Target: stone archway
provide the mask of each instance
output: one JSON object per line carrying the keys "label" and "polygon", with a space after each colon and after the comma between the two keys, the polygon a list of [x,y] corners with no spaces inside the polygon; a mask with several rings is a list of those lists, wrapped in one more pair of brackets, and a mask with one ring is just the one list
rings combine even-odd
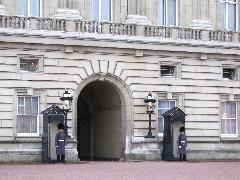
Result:
{"label": "stone archway", "polygon": [[76,127],[73,135],[78,141],[78,154],[80,159],[115,159],[124,158],[126,154],[130,153],[131,146],[132,124],[132,114],[131,97],[128,88],[119,78],[109,75],[102,75],[98,74],[89,77],[81,83],[75,94],[74,99],[75,118],[73,118]]}

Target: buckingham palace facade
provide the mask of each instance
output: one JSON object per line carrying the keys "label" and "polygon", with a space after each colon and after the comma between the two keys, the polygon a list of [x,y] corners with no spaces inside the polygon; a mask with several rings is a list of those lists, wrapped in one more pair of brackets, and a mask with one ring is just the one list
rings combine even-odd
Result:
{"label": "buckingham palace facade", "polygon": [[[73,98],[71,112],[67,114],[68,135],[66,151],[66,161],[79,161],[79,159],[118,159],[162,160],[164,125],[163,113],[174,107],[179,107],[186,115],[184,124],[188,141],[187,158],[191,160],[208,159],[240,159],[240,34],[239,30],[240,16],[240,0],[0,0],[0,7],[0,161],[41,161],[44,126],[42,111],[53,105],[61,106],[60,99],[66,88]],[[149,131],[149,119],[144,101],[150,91],[156,99],[156,105],[151,117],[151,130],[154,138],[145,138]],[[179,126],[172,125],[173,147],[173,156],[177,157],[177,140]]]}

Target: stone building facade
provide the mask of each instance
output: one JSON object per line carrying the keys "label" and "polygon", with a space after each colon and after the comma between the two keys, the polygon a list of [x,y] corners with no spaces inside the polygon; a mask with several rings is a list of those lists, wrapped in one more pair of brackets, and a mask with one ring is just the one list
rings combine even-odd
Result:
{"label": "stone building facade", "polygon": [[[161,114],[172,107],[180,107],[187,115],[185,121],[186,132],[188,139],[188,159],[240,159],[240,111],[239,107],[240,97],[240,39],[238,27],[239,21],[239,1],[231,0],[114,0],[51,0],[47,1],[43,0],[36,1],[26,0],[1,0],[0,35],[0,161],[41,161],[42,152],[43,116],[39,113],[54,104],[61,105],[59,98],[66,87],[73,97],[73,103],[72,112],[68,114],[69,137],[66,149],[68,161],[75,161],[82,159],[108,158],[113,159],[137,159],[158,160],[162,159],[163,119]],[[144,101],[150,90],[157,99],[156,107],[152,117],[152,131],[155,138],[148,139],[144,137],[148,132],[148,116]],[[174,145],[174,156],[177,157],[176,148],[176,140],[178,127],[173,127]]]}

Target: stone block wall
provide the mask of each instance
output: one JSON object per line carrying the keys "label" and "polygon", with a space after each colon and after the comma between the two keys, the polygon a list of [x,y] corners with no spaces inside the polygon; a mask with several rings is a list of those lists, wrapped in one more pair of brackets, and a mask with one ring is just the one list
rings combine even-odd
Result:
{"label": "stone block wall", "polygon": [[[101,75],[101,77],[115,77],[120,79],[127,88],[122,92],[129,90],[132,104],[132,113],[126,121],[130,133],[126,135],[126,156],[135,158],[146,156],[142,159],[158,159],[161,155],[161,141],[148,142],[144,137],[148,130],[148,116],[145,111],[144,99],[150,90],[156,98],[177,99],[177,105],[187,114],[186,121],[186,132],[189,142],[189,158],[238,158],[238,137],[228,140],[221,139],[220,118],[220,101],[230,97],[238,101],[240,92],[239,79],[231,81],[222,79],[222,67],[227,64],[237,68],[240,66],[239,59],[239,51],[234,48],[225,48],[222,43],[214,44],[207,42],[202,46],[179,40],[172,42],[162,40],[152,43],[143,38],[139,42],[121,41],[114,39],[104,40],[104,35],[101,40],[87,37],[81,34],[77,37],[66,37],[66,31],[61,38],[47,37],[42,34],[34,37],[27,33],[23,36],[1,34],[2,42],[0,46],[0,140],[7,143],[14,142],[16,151],[28,151],[29,147],[22,146],[23,137],[16,137],[16,95],[25,89],[28,95],[34,94],[40,96],[40,111],[53,104],[60,104],[59,98],[67,87],[72,95],[76,95],[78,87],[88,78],[94,75]],[[19,55],[43,56],[43,71],[38,73],[28,73],[19,71],[18,67]],[[178,75],[173,78],[160,77],[160,64],[176,64]],[[68,117],[69,132],[73,139],[76,138],[76,115],[74,110]],[[152,117],[153,135],[157,136],[157,110]],[[40,116],[39,137],[32,137],[25,141],[32,141],[41,138],[42,128],[42,120]],[[205,152],[216,152],[205,157]],[[71,46],[72,51],[65,51]],[[226,140],[229,144],[221,143]],[[40,151],[38,146],[37,155]],[[77,151],[73,149],[74,154]]]}

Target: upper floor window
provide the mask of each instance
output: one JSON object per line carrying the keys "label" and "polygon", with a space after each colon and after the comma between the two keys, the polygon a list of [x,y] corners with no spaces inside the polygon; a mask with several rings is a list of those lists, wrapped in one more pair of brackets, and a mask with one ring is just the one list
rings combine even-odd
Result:
{"label": "upper floor window", "polygon": [[236,76],[236,69],[230,68],[223,68],[223,78],[225,79],[232,80],[236,80],[237,79]]}
{"label": "upper floor window", "polygon": [[172,108],[176,106],[176,100],[158,100],[158,134],[159,136],[163,136],[164,128],[164,119],[162,115],[164,113]]}
{"label": "upper floor window", "polygon": [[20,59],[20,71],[34,72],[38,72],[39,70],[38,65],[38,61],[40,60],[36,59]]}
{"label": "upper floor window", "polygon": [[173,26],[177,25],[177,0],[159,0],[158,14],[159,20],[159,24],[162,25],[168,26],[173,25]]}
{"label": "upper floor window", "polygon": [[98,21],[111,21],[111,0],[92,0],[92,19]]}
{"label": "upper floor window", "polygon": [[175,77],[176,76],[176,72],[174,71],[176,71],[176,67],[172,65],[161,65],[160,67],[160,71],[161,77]]}
{"label": "upper floor window", "polygon": [[17,105],[17,127],[16,132],[17,130],[17,135],[23,136],[26,135],[38,135],[39,131],[39,119],[38,114],[39,116],[39,111],[38,97],[23,96],[19,96],[18,98]]}
{"label": "upper floor window", "polygon": [[229,30],[236,31],[237,27],[237,0],[220,0],[221,8],[221,28],[224,30]]}
{"label": "upper floor window", "polygon": [[26,16],[41,16],[42,12],[42,0],[16,0],[18,1],[19,15]]}
{"label": "upper floor window", "polygon": [[221,103],[221,135],[224,136],[237,136],[237,102],[227,101]]}
{"label": "upper floor window", "polygon": [[18,66],[19,72],[43,72],[43,56],[39,55],[38,56],[34,55],[19,55]]}

